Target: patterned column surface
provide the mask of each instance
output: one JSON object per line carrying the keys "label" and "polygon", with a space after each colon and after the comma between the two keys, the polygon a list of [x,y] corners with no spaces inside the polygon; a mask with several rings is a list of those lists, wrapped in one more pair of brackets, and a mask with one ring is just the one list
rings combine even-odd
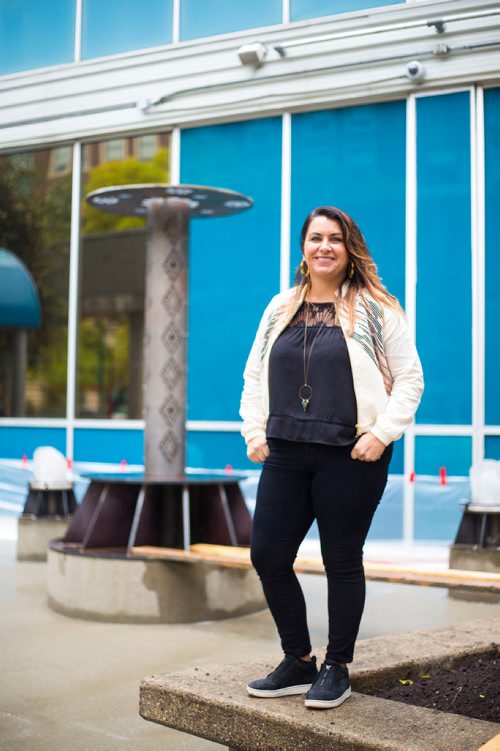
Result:
{"label": "patterned column surface", "polygon": [[189,208],[186,202],[175,198],[165,199],[155,198],[149,202],[149,235],[147,244],[146,265],[143,395],[145,426],[145,469],[148,476],[180,475],[184,473],[185,463],[186,371],[187,353],[188,239]]}

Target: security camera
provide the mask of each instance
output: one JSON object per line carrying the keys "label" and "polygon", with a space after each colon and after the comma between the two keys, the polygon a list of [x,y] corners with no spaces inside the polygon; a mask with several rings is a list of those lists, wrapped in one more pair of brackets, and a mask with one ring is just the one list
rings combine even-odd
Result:
{"label": "security camera", "polygon": [[424,65],[415,59],[414,61],[409,62],[406,66],[406,75],[411,81],[418,82],[422,81],[426,75],[426,71]]}
{"label": "security camera", "polygon": [[263,64],[268,52],[268,47],[260,42],[256,42],[243,45],[238,50],[238,54],[240,61],[243,65],[250,65],[255,67],[259,67]]}

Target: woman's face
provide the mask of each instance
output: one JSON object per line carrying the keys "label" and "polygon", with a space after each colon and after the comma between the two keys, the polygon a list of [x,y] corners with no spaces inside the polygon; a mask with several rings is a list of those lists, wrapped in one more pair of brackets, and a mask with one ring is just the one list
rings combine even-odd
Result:
{"label": "woman's face", "polygon": [[349,259],[346,247],[344,243],[341,225],[336,221],[324,216],[317,216],[310,222],[305,239],[303,249],[303,254],[311,275],[311,281],[328,280],[333,284],[340,285],[346,277]]}

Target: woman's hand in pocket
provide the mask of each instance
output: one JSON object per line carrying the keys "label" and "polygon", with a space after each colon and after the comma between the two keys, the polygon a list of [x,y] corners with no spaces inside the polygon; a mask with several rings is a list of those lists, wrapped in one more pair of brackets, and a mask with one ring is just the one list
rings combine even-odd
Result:
{"label": "woman's hand in pocket", "polygon": [[368,432],[360,437],[356,443],[351,453],[351,458],[368,462],[377,461],[382,455],[386,447],[384,443],[377,438],[372,433]]}
{"label": "woman's hand in pocket", "polygon": [[250,460],[255,463],[263,463],[269,455],[269,448],[266,439],[261,437],[257,437],[250,440],[247,446],[247,455]]}

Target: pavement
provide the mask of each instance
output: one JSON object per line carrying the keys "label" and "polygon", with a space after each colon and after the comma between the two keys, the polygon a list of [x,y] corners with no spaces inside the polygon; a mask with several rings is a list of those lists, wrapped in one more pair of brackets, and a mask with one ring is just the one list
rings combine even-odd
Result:
{"label": "pavement", "polygon": [[[277,663],[281,656],[273,622],[267,611],[232,619],[191,624],[147,625],[101,623],[68,618],[49,610],[46,599],[46,563],[17,562],[15,539],[0,540],[0,612],[1,668],[0,695],[0,749],[7,751],[27,750],[42,751],[102,751],[138,748],[142,751],[192,751],[225,747],[141,719],[138,712],[140,682],[145,676],[230,663],[266,660]],[[414,630],[449,626],[478,618],[500,618],[500,598],[486,593],[450,594],[446,588],[368,581],[367,601],[359,636],[363,639]],[[448,547],[421,544],[410,546],[394,542],[368,543],[365,553],[366,560],[415,564],[424,567],[446,566]],[[326,639],[326,581],[322,576],[300,575],[308,607],[312,643],[321,649]]]}

